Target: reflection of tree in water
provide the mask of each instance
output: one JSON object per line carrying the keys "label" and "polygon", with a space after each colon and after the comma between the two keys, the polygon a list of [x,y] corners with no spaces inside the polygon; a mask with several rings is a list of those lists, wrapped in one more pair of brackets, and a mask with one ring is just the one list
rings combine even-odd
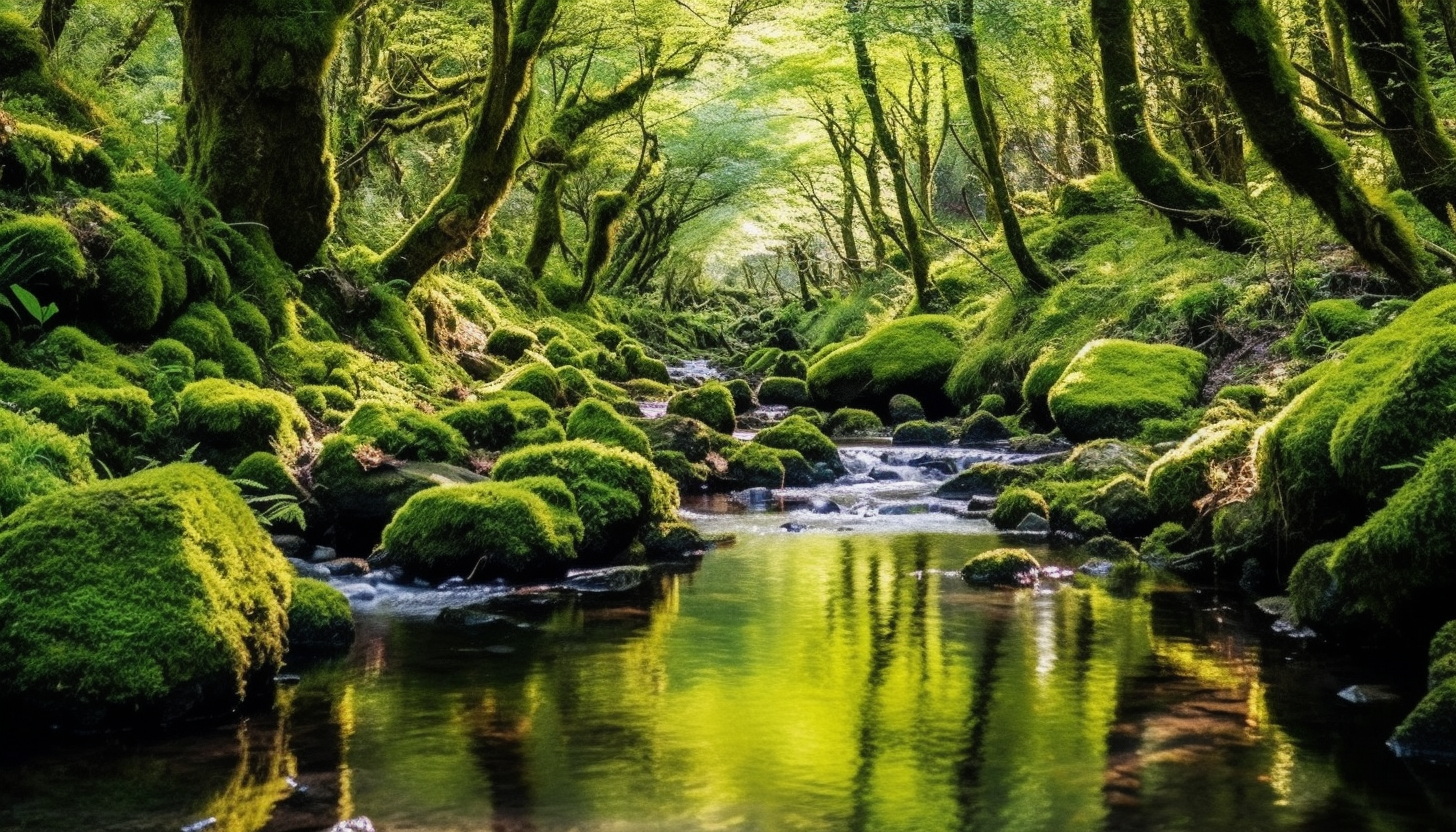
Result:
{"label": "reflection of tree in water", "polygon": [[472,751],[486,777],[485,784],[493,810],[491,829],[497,832],[527,832],[536,828],[531,818],[534,802],[526,743],[531,731],[531,719],[525,708],[504,704],[495,690],[485,692],[480,703],[468,715]]}

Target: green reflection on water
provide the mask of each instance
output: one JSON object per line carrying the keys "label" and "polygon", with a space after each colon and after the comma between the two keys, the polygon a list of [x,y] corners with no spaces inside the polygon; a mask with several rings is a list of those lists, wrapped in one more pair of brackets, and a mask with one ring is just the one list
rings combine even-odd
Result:
{"label": "green reflection on water", "polygon": [[[387,830],[1013,830],[1452,829],[1449,792],[1422,786],[1367,739],[1354,768],[1326,748],[1307,749],[1279,724],[1281,710],[1300,721],[1298,678],[1272,700],[1260,640],[1233,626],[1210,626],[1191,595],[1170,590],[1121,600],[1096,589],[1065,588],[1046,593],[975,591],[947,573],[995,540],[946,534],[755,536],[711,556],[696,574],[663,577],[643,599],[565,609],[532,628],[452,628],[417,620],[363,615],[360,641],[349,661],[305,674],[304,685],[282,697],[271,719],[251,721],[234,737],[193,738],[102,755],[54,755],[33,760],[0,790],[0,828],[77,829],[61,798],[85,791],[116,794],[115,809],[85,815],[86,828],[169,829],[199,817],[217,816],[217,832],[302,829],[363,813]],[[177,776],[204,749],[232,748],[230,778]],[[286,774],[311,785],[306,800],[280,786]],[[131,780],[133,801],[115,780]]]}

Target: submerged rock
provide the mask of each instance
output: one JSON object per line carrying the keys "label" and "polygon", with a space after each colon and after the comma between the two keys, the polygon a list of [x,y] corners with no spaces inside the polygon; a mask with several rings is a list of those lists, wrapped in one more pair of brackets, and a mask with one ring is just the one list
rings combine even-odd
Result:
{"label": "submerged rock", "polygon": [[1051,528],[1049,521],[1045,517],[1029,511],[1015,528],[1016,532],[1045,534],[1050,532]]}
{"label": "submerged rock", "polygon": [[1352,685],[1340,691],[1337,695],[1342,699],[1353,704],[1381,704],[1401,701],[1400,695],[1387,686],[1381,685]]}
{"label": "submerged rock", "polygon": [[781,524],[780,528],[789,533],[799,533],[805,531],[808,527],[803,524],[792,522]]}
{"label": "submerged rock", "polygon": [[328,570],[321,565],[291,557],[286,559],[289,565],[298,577],[325,580],[331,576]]}
{"label": "submerged rock", "polygon": [[1023,549],[1002,548],[985,552],[970,559],[961,570],[962,577],[971,585],[992,586],[1029,586],[1035,582],[1040,566],[1036,559]]}
{"label": "submerged rock", "polygon": [[650,567],[639,565],[630,565],[596,570],[575,574],[567,578],[561,585],[575,591],[589,593],[611,593],[632,591],[640,587],[652,573]]}
{"label": "submerged rock", "polygon": [[867,476],[873,481],[878,482],[888,482],[903,481],[902,475],[897,472],[887,469],[875,468],[870,470]]}
{"label": "submerged rock", "polygon": [[831,500],[823,498],[814,498],[811,503],[810,507],[810,511],[815,514],[836,514],[841,513],[841,509],[839,505]]}

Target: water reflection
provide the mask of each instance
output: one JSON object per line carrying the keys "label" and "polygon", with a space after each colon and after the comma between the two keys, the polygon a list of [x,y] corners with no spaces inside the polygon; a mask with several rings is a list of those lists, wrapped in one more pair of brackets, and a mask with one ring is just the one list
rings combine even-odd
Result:
{"label": "water reflection", "polygon": [[207,816],[219,832],[306,830],[364,813],[382,830],[565,830],[1423,830],[1456,828],[1451,772],[1403,767],[1380,744],[1400,711],[1358,710],[1335,699],[1334,690],[1379,667],[1334,663],[1302,643],[1277,641],[1208,594],[1167,588],[1130,600],[1072,586],[1042,593],[972,591],[949,571],[997,541],[993,536],[926,534],[765,534],[710,556],[697,574],[657,576],[643,591],[541,610],[513,609],[510,620],[464,627],[384,614],[364,616],[354,654],[339,665],[308,670],[300,687],[282,691],[273,710],[225,728],[161,740],[116,741],[16,755],[0,763],[0,829],[174,830]]}

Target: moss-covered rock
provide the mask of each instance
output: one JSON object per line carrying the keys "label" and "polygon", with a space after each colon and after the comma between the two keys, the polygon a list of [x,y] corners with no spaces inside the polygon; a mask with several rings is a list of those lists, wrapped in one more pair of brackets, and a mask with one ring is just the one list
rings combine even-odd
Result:
{"label": "moss-covered rock", "polygon": [[484,396],[480,400],[459,405],[444,412],[440,417],[443,422],[459,432],[469,447],[490,451],[511,450],[533,444],[548,444],[562,441],[567,437],[549,406],[532,394],[516,391],[502,391]]}
{"label": "moss-covered rock", "polygon": [[774,363],[770,373],[772,377],[790,378],[803,380],[807,378],[808,367],[804,359],[796,353],[782,353]]}
{"label": "moss-covered rock", "polygon": [[1024,549],[999,548],[974,556],[962,567],[961,574],[966,583],[981,586],[1025,586],[1034,583],[1040,568],[1038,561]]}
{"label": "moss-covered rock", "polygon": [[214,304],[205,301],[193,304],[171,324],[167,332],[168,337],[186,345],[198,360],[212,360],[222,365],[228,377],[256,384],[262,384],[262,370],[257,356],[252,349],[234,336],[231,324],[224,313]]}
{"label": "moss-covered rock", "polygon": [[1089,558],[1116,562],[1138,558],[1138,551],[1126,542],[1110,535],[1102,535],[1088,540],[1082,547],[1082,553]]}
{"label": "moss-covered rock", "polygon": [[522,328],[507,324],[496,328],[489,336],[486,345],[487,351],[508,361],[515,361],[521,358],[528,349],[535,345],[536,337],[533,333]]}
{"label": "moss-covered rock", "polygon": [[637,344],[626,344],[621,346],[619,353],[626,367],[626,374],[629,379],[644,379],[663,384],[671,382],[666,363],[645,354],[641,346]]}
{"label": "moss-covered rock", "polygon": [[1141,536],[1153,528],[1157,518],[1141,480],[1131,475],[1121,475],[1097,490],[1088,501],[1087,507],[1104,517],[1112,534],[1125,539]]}
{"label": "moss-covered rock", "polygon": [[343,426],[343,432],[359,437],[385,452],[401,459],[458,464],[465,460],[468,450],[467,444],[461,433],[437,416],[424,413],[413,407],[375,402],[366,402],[358,407]]}
{"label": "moss-covered rock", "polygon": [[314,485],[313,496],[330,515],[349,521],[358,521],[377,532],[414,494],[434,486],[469,484],[485,479],[469,471],[440,463],[383,463],[382,452],[358,437],[346,434],[336,434],[325,438],[313,470]]}
{"label": "moss-covered rock", "polygon": [[667,415],[661,418],[637,420],[636,424],[646,435],[654,451],[673,451],[681,453],[691,462],[700,463],[705,460],[719,434],[700,421],[683,416]]}
{"label": "moss-covered rock", "polygon": [[836,445],[816,427],[802,416],[793,415],[788,417],[776,425],[760,432],[754,437],[754,442],[773,448],[798,452],[812,465],[823,465],[839,477],[846,473]]}
{"label": "moss-covered rock", "polygon": [[1447,761],[1456,759],[1456,680],[1448,680],[1430,691],[1396,729],[1390,741],[1390,747],[1399,757],[1416,757]]}
{"label": "moss-covered rock", "polygon": [[983,396],[980,401],[977,407],[977,411],[984,411],[998,417],[1004,416],[1008,414],[1007,404],[1005,397],[999,394],[991,393]]}
{"label": "moss-covered rock", "polygon": [[677,521],[649,524],[639,536],[649,558],[656,560],[664,560],[681,557],[694,552],[700,552],[708,547],[708,540],[691,525]]}
{"label": "moss-covered rock", "polygon": [[203,708],[224,710],[237,704],[254,682],[274,672],[282,659],[291,571],[229,481],[203,466],[178,464],[63,491],[39,498],[0,522],[0,696],[12,714],[35,714],[51,722],[87,729],[113,723],[167,720]]}
{"label": "moss-covered rock", "polygon": [[1254,432],[1254,425],[1244,420],[1220,422],[1204,427],[1154,462],[1147,470],[1145,487],[1154,511],[1161,516],[1174,517],[1190,514],[1193,510],[1193,502],[1208,494],[1212,487],[1209,476],[1211,466],[1236,457],[1246,450]]}
{"label": "moss-covered rock", "polygon": [[952,444],[954,435],[950,428],[943,424],[920,420],[901,423],[896,426],[892,435],[892,443],[896,445],[919,446],[934,446],[943,447]]}
{"label": "moss-covered rock", "polygon": [[673,479],[685,491],[702,489],[706,485],[712,473],[710,468],[703,463],[690,461],[682,452],[670,450],[656,451],[652,456],[653,465]]}
{"label": "moss-covered rock", "polygon": [[893,425],[898,425],[908,422],[925,420],[925,410],[919,401],[910,395],[902,394],[896,394],[889,399],[888,406],[889,423]]}
{"label": "moss-covered rock", "polygon": [[1069,219],[1076,217],[1114,214],[1136,203],[1137,195],[1131,184],[1115,172],[1072,181],[1064,184],[1057,200],[1056,213],[1058,217]]}
{"label": "moss-covered rock", "polygon": [[296,403],[285,394],[240,383],[217,379],[205,379],[187,385],[177,397],[178,426],[186,441],[197,444],[199,457],[222,467],[234,466],[250,453],[278,448],[285,452],[299,447],[300,438],[308,432],[308,423]]}
{"label": "moss-covered rock", "polygon": [[0,409],[0,516],[7,516],[34,499],[72,486],[90,483],[95,477],[86,440],[69,436],[54,426],[34,418]]}
{"label": "moss-covered rock", "polygon": [[879,416],[871,411],[853,408],[841,408],[832,414],[827,421],[826,428],[831,436],[842,437],[873,436],[883,434],[885,427]]}
{"label": "moss-covered rock", "polygon": [[509,373],[501,378],[497,385],[500,390],[529,393],[549,405],[557,406],[562,400],[564,391],[561,380],[556,370],[549,365],[540,363],[532,363]]}
{"label": "moss-covered rock", "polygon": [[293,580],[292,600],[287,612],[287,634],[289,655],[332,653],[347,649],[353,643],[355,632],[353,615],[347,598],[338,590],[323,581],[295,576]]}
{"label": "moss-covered rock", "polygon": [[974,496],[991,496],[997,494],[1008,486],[1027,483],[1035,478],[1035,474],[1026,469],[997,462],[980,462],[959,473],[940,486],[935,493],[938,497],[953,499],[964,499]]}
{"label": "moss-covered rock", "polygon": [[643,431],[633,425],[605,403],[595,399],[590,399],[575,407],[566,424],[566,435],[568,439],[593,440],[605,445],[619,447],[649,459],[652,457],[652,448],[647,436]]}
{"label": "moss-covered rock", "polygon": [[1375,328],[1375,320],[1373,314],[1351,299],[1330,299],[1312,303],[1292,334],[1293,347],[1298,354],[1310,357],[1322,356],[1332,348],[1350,339],[1367,333]]}
{"label": "moss-covered rock", "polygon": [[46,292],[70,292],[81,288],[86,277],[86,262],[79,245],[66,223],[57,218],[48,216],[22,216],[0,224],[0,270],[7,282],[28,286],[32,292],[45,296]]}
{"label": "moss-covered rock", "polygon": [[736,418],[732,394],[725,385],[715,382],[708,382],[700,387],[680,392],[669,400],[667,413],[695,419],[705,424],[710,428],[721,433],[731,434],[736,429]]}
{"label": "moss-covered rock", "polygon": [[758,403],[752,387],[747,380],[739,378],[731,380],[725,383],[733,399],[735,413],[748,413],[757,407]]}
{"label": "moss-covered rock", "polygon": [[97,262],[98,283],[87,299],[96,308],[96,319],[112,333],[120,337],[134,337],[150,331],[158,321],[168,299],[178,306],[186,297],[185,275],[179,292],[168,293],[164,281],[163,253],[149,240],[124,222],[113,221],[105,224],[109,238],[106,255]]}
{"label": "moss-covered rock", "polygon": [[987,411],[982,410],[976,412],[970,417],[963,421],[959,434],[959,444],[966,446],[979,445],[1008,440],[1011,435],[1010,431],[998,418]]}
{"label": "moss-covered rock", "polygon": [[837,349],[815,362],[808,370],[807,379],[816,402],[829,407],[853,406],[885,413],[891,396],[900,393],[914,396],[935,416],[954,412],[942,388],[961,350],[959,322],[949,316],[919,315],[898,320],[872,330],[864,338]]}
{"label": "moss-covered rock", "polygon": [[1070,474],[1077,479],[1106,479],[1123,474],[1130,474],[1140,477],[1144,476],[1148,468],[1158,457],[1141,444],[1113,439],[1101,439],[1078,445],[1067,459],[1067,468]]}
{"label": "moss-covered rock", "polygon": [[1207,370],[1207,358],[1192,350],[1168,345],[1152,345],[1120,340],[1101,340],[1088,343],[1075,357],[1049,393],[1048,403],[1052,416],[1068,437],[1078,442],[1098,438],[1124,438],[1137,435],[1145,420],[1157,418],[1172,419],[1196,403],[1199,390]]}
{"label": "moss-covered rock", "polygon": [[1004,490],[998,497],[990,519],[993,525],[999,529],[1015,529],[1025,518],[1028,514],[1034,514],[1047,519],[1051,512],[1044,497],[1036,491],[1027,488],[1013,487]]}
{"label": "moss-covered rock", "polygon": [[1214,398],[1214,402],[1225,401],[1233,402],[1251,413],[1259,413],[1273,398],[1269,389],[1261,385],[1249,384],[1226,385],[1218,391]]}
{"label": "moss-covered rock", "polygon": [[771,376],[761,382],[757,392],[757,400],[763,405],[780,405],[792,407],[806,406],[811,404],[813,400],[806,382],[801,379],[786,377]]}
{"label": "moss-covered rock", "polygon": [[786,486],[786,469],[779,454],[772,449],[756,443],[745,443],[728,456],[728,478],[741,488],[780,488]]}
{"label": "moss-covered rock", "polygon": [[538,476],[521,478],[519,482],[490,482],[424,491],[411,497],[385,530],[382,543],[389,554],[389,561],[413,575],[435,582],[457,576],[476,581],[505,577],[537,577],[557,574],[575,555],[575,545],[582,540],[583,526],[576,512],[577,502],[565,484],[555,477]]}
{"label": "moss-covered rock", "polygon": [[313,415],[333,424],[341,424],[345,416],[355,410],[357,402],[353,393],[340,387],[332,385],[302,385],[294,389],[294,399],[304,410]]}

